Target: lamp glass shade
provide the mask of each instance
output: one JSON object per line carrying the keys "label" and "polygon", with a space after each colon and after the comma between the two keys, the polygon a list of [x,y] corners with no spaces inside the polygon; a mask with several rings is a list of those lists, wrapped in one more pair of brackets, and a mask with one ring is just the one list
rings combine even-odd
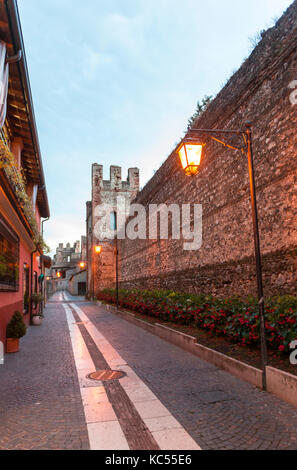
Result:
{"label": "lamp glass shade", "polygon": [[183,169],[185,169],[188,165],[187,157],[185,149],[185,147],[184,145],[180,148],[179,153],[179,154],[181,162]]}
{"label": "lamp glass shade", "polygon": [[188,143],[184,142],[179,148],[178,151],[183,169],[187,175],[195,175],[199,172],[204,144],[200,143]]}
{"label": "lamp glass shade", "polygon": [[95,246],[95,253],[100,254],[102,251],[102,246],[97,246],[99,245]]}

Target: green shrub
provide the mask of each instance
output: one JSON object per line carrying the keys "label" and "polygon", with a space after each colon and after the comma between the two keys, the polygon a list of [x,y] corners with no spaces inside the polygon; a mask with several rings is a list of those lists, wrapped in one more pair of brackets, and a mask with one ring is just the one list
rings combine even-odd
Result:
{"label": "green shrub", "polygon": [[269,300],[269,304],[277,310],[278,314],[283,314],[287,312],[291,309],[293,311],[297,312],[297,297],[289,295],[283,295],[285,296],[273,297],[273,298]]}
{"label": "green shrub", "polygon": [[18,311],[16,311],[12,317],[10,321],[7,326],[7,338],[15,339],[19,339],[26,335],[26,327],[25,323],[23,319],[23,315]]}

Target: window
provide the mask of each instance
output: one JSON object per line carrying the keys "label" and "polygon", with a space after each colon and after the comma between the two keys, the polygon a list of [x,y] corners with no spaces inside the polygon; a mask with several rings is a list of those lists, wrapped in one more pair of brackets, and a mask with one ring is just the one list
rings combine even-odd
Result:
{"label": "window", "polygon": [[14,232],[0,215],[0,291],[18,291],[19,287],[19,240],[17,236]]}
{"label": "window", "polygon": [[115,211],[114,211],[110,213],[110,229],[115,231],[117,228],[117,215]]}

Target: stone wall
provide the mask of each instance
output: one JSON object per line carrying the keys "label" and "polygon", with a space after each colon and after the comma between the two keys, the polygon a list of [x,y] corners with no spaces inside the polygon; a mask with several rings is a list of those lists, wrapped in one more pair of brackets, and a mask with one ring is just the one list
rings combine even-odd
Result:
{"label": "stone wall", "polygon": [[[297,2],[295,1],[276,25],[263,34],[263,39],[210,105],[206,111],[196,122],[194,128],[242,129],[248,120],[252,123],[254,146],[255,170],[263,261],[265,295],[284,293],[297,293],[297,195],[296,152],[297,106],[292,99],[292,82],[297,79]],[[246,156],[212,141],[207,144],[200,172],[196,177],[186,177],[182,169],[177,155],[174,151],[136,198],[136,202],[144,205],[166,203],[198,203],[203,205],[203,244],[199,251],[183,251],[183,241],[169,240],[125,240],[120,243],[120,272],[121,286],[143,288],[168,288],[180,291],[213,293],[226,296],[233,294],[256,294],[254,250],[247,160]],[[240,143],[237,138],[227,140],[232,144]]]}
{"label": "stone wall", "polygon": [[[73,275],[68,282],[67,287],[71,295],[76,296],[81,295],[85,295],[86,277],[86,272],[85,270],[80,272]],[[79,284],[83,284],[83,292],[80,292],[79,288]],[[82,289],[82,285],[80,288]]]}
{"label": "stone wall", "polygon": [[[135,198],[139,191],[139,170],[136,168],[129,168],[126,182],[122,180],[122,171],[121,167],[115,166],[110,166],[110,180],[103,180],[103,166],[98,164],[93,164],[92,169],[92,201],[87,203],[87,232],[88,272],[87,277],[88,291],[89,295],[97,291],[106,287],[113,286],[115,282],[115,242],[98,238],[95,228],[100,219],[95,209],[103,204],[108,205],[110,212],[117,211],[117,199],[121,196],[127,209],[131,201]],[[101,255],[96,254],[94,248],[97,245],[103,246]]]}

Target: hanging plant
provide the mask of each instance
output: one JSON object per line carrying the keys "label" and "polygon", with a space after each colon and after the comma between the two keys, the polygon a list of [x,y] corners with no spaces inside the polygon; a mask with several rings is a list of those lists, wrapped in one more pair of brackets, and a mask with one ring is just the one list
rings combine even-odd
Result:
{"label": "hanging plant", "polygon": [[37,249],[38,249],[45,253],[49,253],[50,249],[44,241],[42,236],[39,232],[35,216],[30,197],[28,195],[25,190],[26,182],[24,177],[17,166],[14,156],[5,143],[0,138],[0,169],[4,170],[9,180],[13,186],[18,200],[26,218],[28,221],[34,234],[33,241]]}
{"label": "hanging plant", "polygon": [[47,245],[42,236],[40,233],[37,233],[33,239],[35,246],[41,250],[39,251],[41,251],[46,254],[50,253],[50,247]]}

